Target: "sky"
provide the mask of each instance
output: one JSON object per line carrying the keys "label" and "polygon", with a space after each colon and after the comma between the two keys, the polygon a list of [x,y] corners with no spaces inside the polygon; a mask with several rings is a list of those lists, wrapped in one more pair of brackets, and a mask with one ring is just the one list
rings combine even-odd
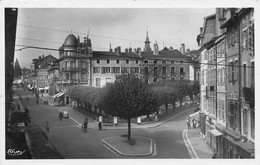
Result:
{"label": "sky", "polygon": [[[179,49],[183,42],[188,49],[195,50],[199,48],[196,41],[196,37],[199,33],[199,29],[203,26],[204,17],[215,13],[215,8],[18,8],[18,12],[16,46],[16,50],[23,47],[17,45],[34,46],[48,48],[57,49],[61,46],[68,35],[72,33],[77,37],[79,35],[81,42],[88,33],[92,43],[92,47],[94,51],[105,51],[109,50],[109,44],[113,49],[119,45],[123,51],[130,47],[135,48],[139,47],[143,49],[146,36],[146,31],[148,30],[151,48],[157,40],[160,49],[163,49],[163,46]],[[24,49],[20,51],[15,51],[15,56],[14,61],[17,58],[21,67],[29,67],[32,62],[32,59],[37,58],[42,55],[52,55],[58,59],[58,51],[50,51],[38,49]]]}

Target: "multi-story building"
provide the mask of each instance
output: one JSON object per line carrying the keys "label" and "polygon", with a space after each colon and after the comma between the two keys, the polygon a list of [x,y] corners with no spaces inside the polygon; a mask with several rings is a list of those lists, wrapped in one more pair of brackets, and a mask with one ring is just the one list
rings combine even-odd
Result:
{"label": "multi-story building", "polygon": [[[254,32],[254,28],[253,9],[232,9],[216,9],[216,14],[206,17],[203,28],[199,36],[201,39],[201,90],[201,133],[206,139],[207,143],[218,156],[224,158],[254,158],[254,119],[254,46],[253,42]],[[212,33],[210,38],[204,42],[203,37],[208,27]],[[215,21],[211,20],[211,26],[207,20],[209,18],[215,18]],[[249,48],[250,42],[251,41],[251,48]],[[205,74],[207,80],[205,82]]]}
{"label": "multi-story building", "polygon": [[40,55],[38,59],[33,59],[33,63],[31,65],[31,82],[30,82],[33,87],[39,92],[44,93],[48,93],[49,88],[48,75],[48,69],[50,62],[56,61],[57,59],[51,55],[46,56],[42,55],[41,57]]}
{"label": "multi-story building", "polygon": [[135,74],[140,75],[140,64],[142,63],[142,59],[137,53],[132,51],[132,48],[126,49],[125,52],[121,52],[121,47],[116,47],[118,48],[115,48],[114,52],[110,51],[93,51],[92,66],[91,65],[93,72],[92,78],[93,76],[92,82],[92,86],[97,87],[102,87],[106,85],[107,83],[111,83],[115,81],[117,75],[122,74]]}
{"label": "multi-story building", "polygon": [[156,42],[154,45],[154,51],[145,51],[141,52],[141,57],[143,58],[142,69],[142,75],[146,82],[150,83],[155,82],[159,80],[169,79],[172,80],[180,80],[182,79],[189,80],[190,64],[190,57],[182,53],[176,49],[169,49],[165,47],[163,50],[159,51],[158,45]]}
{"label": "multi-story building", "polygon": [[[92,74],[90,74],[91,72],[91,59],[93,55],[91,43],[91,40],[87,37],[85,37],[83,42],[80,42],[79,36],[77,39],[73,34],[69,34],[65,40],[63,45],[59,48],[59,73],[60,73],[59,77],[59,81],[57,81],[57,85],[60,89],[56,92],[60,92],[65,93],[69,86],[72,85],[78,84],[85,85],[91,85],[92,81],[88,81],[91,79]],[[66,103],[69,103],[69,98],[70,97],[66,96]]]}
{"label": "multi-story building", "polygon": [[49,94],[50,96],[54,96],[57,92],[58,94],[59,88],[58,90],[57,82],[59,79],[59,65],[58,60],[56,61],[54,61],[49,64],[48,72],[49,88]]}
{"label": "multi-story building", "polygon": [[226,15],[227,20],[221,27],[227,29],[226,38],[226,51],[227,55],[226,64],[228,65],[227,74],[227,128],[225,131],[228,133],[224,137],[224,151],[223,156],[226,158],[254,158],[254,148],[255,128],[254,121],[255,123],[254,100],[254,43],[254,9],[250,8],[244,8],[242,9],[229,9]]}

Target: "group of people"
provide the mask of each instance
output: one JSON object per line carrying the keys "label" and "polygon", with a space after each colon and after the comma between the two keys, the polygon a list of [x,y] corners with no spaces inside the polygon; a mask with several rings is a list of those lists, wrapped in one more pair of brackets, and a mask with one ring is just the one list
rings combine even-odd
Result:
{"label": "group of people", "polygon": [[[192,121],[192,128],[197,128],[197,123],[196,119],[193,118]],[[189,130],[191,127],[191,122],[190,124],[191,119],[189,116],[187,120],[187,126]]]}

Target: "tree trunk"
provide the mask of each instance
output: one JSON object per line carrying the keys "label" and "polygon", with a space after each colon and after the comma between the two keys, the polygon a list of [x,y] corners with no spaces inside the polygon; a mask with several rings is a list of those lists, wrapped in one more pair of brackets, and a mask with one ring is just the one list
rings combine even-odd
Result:
{"label": "tree trunk", "polygon": [[128,141],[132,140],[131,139],[131,120],[132,119],[128,118]]}
{"label": "tree trunk", "polygon": [[172,104],[173,105],[173,109],[175,109],[175,108],[176,104],[175,106],[176,102],[175,100]]}
{"label": "tree trunk", "polygon": [[146,116],[148,121],[150,121],[150,114],[147,114]]}
{"label": "tree trunk", "polygon": [[168,104],[165,104],[166,113],[168,113]]}

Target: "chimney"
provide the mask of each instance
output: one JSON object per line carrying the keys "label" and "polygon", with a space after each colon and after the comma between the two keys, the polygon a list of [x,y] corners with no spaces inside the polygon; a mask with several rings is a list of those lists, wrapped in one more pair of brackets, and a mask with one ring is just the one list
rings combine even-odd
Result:
{"label": "chimney", "polygon": [[117,55],[121,55],[121,47],[119,46],[114,49],[114,50],[116,54]]}
{"label": "chimney", "polygon": [[112,48],[111,47],[111,42],[110,45],[109,51],[112,52],[113,52]]}
{"label": "chimney", "polygon": [[183,43],[182,42],[181,47],[180,49],[182,54],[185,54],[185,44]]}
{"label": "chimney", "polygon": [[129,50],[129,53],[132,53],[132,48],[130,46]]}
{"label": "chimney", "polygon": [[159,50],[158,45],[156,40],[156,43],[154,45],[154,50],[153,54],[155,55],[159,55]]}
{"label": "chimney", "polygon": [[137,49],[137,53],[140,57],[141,55],[141,48],[139,46]]}
{"label": "chimney", "polygon": [[128,48],[126,48],[125,51],[125,53],[128,53]]}
{"label": "chimney", "polygon": [[44,58],[44,55],[42,55],[42,58]]}
{"label": "chimney", "polygon": [[41,59],[41,56],[39,56],[39,59]]}
{"label": "chimney", "polygon": [[173,47],[170,47],[169,50],[173,50]]}
{"label": "chimney", "polygon": [[200,27],[200,34],[202,34],[203,28],[204,27]]}
{"label": "chimney", "polygon": [[134,49],[134,53],[137,53],[137,49],[135,47]]}
{"label": "chimney", "polygon": [[190,53],[190,49],[186,49],[186,53],[189,54]]}

